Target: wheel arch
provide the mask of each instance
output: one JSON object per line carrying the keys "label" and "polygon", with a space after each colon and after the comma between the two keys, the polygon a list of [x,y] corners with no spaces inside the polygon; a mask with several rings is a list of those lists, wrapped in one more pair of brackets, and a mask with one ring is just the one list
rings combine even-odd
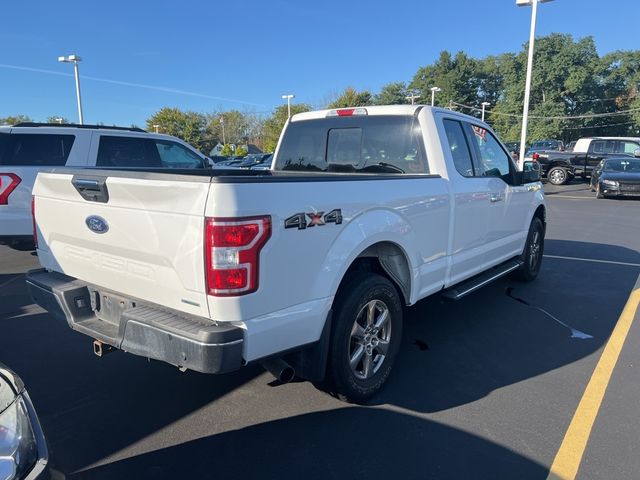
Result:
{"label": "wheel arch", "polygon": [[345,279],[353,273],[361,271],[376,273],[389,279],[397,289],[405,304],[409,304],[411,296],[412,276],[410,265],[405,250],[399,245],[391,241],[380,241],[367,247],[359,254],[352,261],[342,276],[335,293],[339,292],[344,283]]}

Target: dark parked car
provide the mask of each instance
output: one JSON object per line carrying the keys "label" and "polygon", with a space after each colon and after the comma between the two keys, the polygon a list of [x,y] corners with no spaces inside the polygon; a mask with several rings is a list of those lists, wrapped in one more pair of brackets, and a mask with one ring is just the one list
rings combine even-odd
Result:
{"label": "dark parked car", "polygon": [[624,137],[602,137],[592,138],[580,138],[576,143],[572,152],[549,151],[534,152],[531,158],[541,164],[543,173],[550,183],[557,185],[565,184],[575,176],[581,176],[585,178],[591,175],[592,170],[599,165],[603,159],[623,157],[627,155],[632,158],[636,150],[640,148],[640,138]]}
{"label": "dark parked car", "polygon": [[603,198],[613,196],[640,196],[640,158],[613,158],[602,160],[600,164],[593,171],[590,185],[592,191],[596,191],[597,198]]}
{"label": "dark parked car", "polygon": [[29,396],[22,381],[16,374],[0,363],[0,479],[40,479],[49,478],[48,465],[48,452],[43,432]]}
{"label": "dark parked car", "polygon": [[273,154],[251,154],[246,156],[243,162],[238,165],[241,168],[248,168],[250,169],[258,166],[267,164],[270,165],[272,160]]}
{"label": "dark parked car", "polygon": [[505,145],[510,153],[514,152],[515,154],[519,155],[520,151],[520,142],[512,141],[514,142],[505,142]]}
{"label": "dark parked car", "polygon": [[531,147],[527,150],[527,154],[530,155],[534,152],[545,151],[564,151],[565,149],[563,141],[559,140],[540,140],[532,143]]}

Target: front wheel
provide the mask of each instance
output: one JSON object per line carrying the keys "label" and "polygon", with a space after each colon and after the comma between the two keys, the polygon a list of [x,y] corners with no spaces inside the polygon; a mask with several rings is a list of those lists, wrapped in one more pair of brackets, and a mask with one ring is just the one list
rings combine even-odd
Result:
{"label": "front wheel", "polygon": [[534,280],[537,276],[541,266],[544,250],[544,226],[542,222],[538,217],[534,217],[531,223],[523,253],[520,258],[523,262],[522,267],[516,271],[516,277],[520,280],[528,282]]}
{"label": "front wheel", "polygon": [[605,198],[604,194],[601,191],[601,187],[599,182],[596,188],[596,197],[597,199],[601,199]]}
{"label": "front wheel", "polygon": [[556,166],[551,168],[547,173],[547,177],[549,182],[554,185],[563,185],[569,181],[569,175],[567,169],[563,167]]}
{"label": "front wheel", "polygon": [[402,330],[402,305],[397,289],[387,278],[373,273],[364,273],[351,276],[345,280],[336,298],[334,324],[333,322],[327,370],[330,390],[341,400],[357,403],[363,402],[381,390],[390,373],[401,342]]}

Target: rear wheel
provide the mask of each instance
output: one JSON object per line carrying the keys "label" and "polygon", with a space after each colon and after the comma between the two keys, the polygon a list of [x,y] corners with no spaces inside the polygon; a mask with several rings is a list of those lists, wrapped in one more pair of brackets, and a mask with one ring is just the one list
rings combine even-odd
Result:
{"label": "rear wheel", "polygon": [[516,272],[516,277],[520,280],[528,282],[534,280],[537,276],[541,266],[544,250],[544,227],[542,222],[538,217],[534,217],[531,223],[523,253],[520,258],[523,262],[523,266]]}
{"label": "rear wheel", "polygon": [[387,278],[373,273],[362,273],[351,276],[345,280],[336,298],[334,323],[332,329],[327,372],[329,390],[342,400],[356,403],[363,402],[381,390],[390,373],[399,348],[402,334],[402,305],[397,289]]}
{"label": "rear wheel", "polygon": [[547,176],[549,182],[554,185],[562,185],[568,182],[569,176],[567,169],[559,166],[555,166],[548,171]]}

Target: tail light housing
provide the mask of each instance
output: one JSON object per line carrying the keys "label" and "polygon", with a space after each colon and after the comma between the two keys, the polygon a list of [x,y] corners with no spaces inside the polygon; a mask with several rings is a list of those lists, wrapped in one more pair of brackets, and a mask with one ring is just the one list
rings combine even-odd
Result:
{"label": "tail light housing", "polygon": [[237,296],[252,293],[258,289],[259,275],[260,251],[271,236],[271,216],[259,216],[257,217],[225,218],[205,218],[205,252],[207,291],[210,296]]}
{"label": "tail light housing", "polygon": [[539,154],[536,152],[535,151],[532,155],[532,160],[534,161],[538,161],[539,157]]}
{"label": "tail light housing", "polygon": [[[13,173],[6,173],[0,172],[0,205],[8,205],[8,200],[10,195],[21,182],[21,178],[17,175]],[[4,181],[2,180],[8,178],[9,182]]]}
{"label": "tail light housing", "polygon": [[36,250],[38,247],[37,226],[35,216],[35,196],[32,196],[31,209],[32,216],[33,234],[33,238]]}

